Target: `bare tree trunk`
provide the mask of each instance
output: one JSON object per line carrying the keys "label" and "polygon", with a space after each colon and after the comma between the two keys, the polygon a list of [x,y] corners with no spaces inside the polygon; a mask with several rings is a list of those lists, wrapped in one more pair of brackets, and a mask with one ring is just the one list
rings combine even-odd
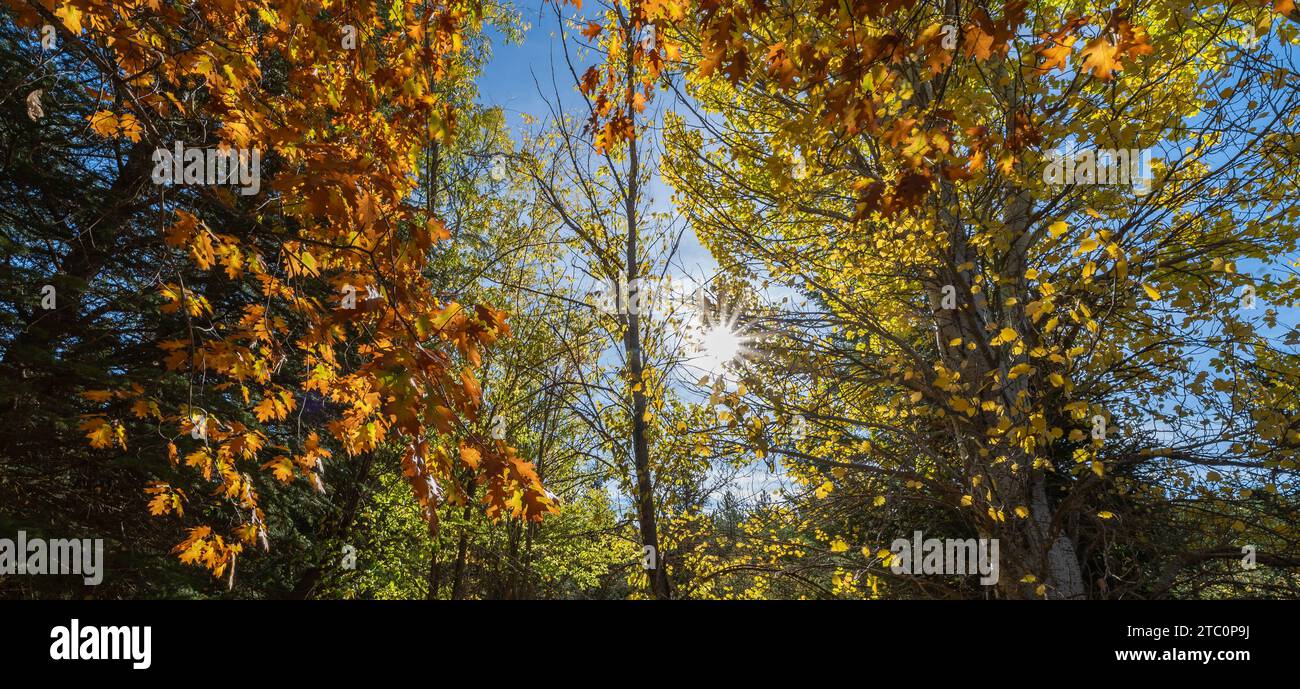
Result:
{"label": "bare tree trunk", "polygon": [[465,524],[461,531],[458,544],[457,555],[453,571],[453,579],[451,595],[451,600],[458,600],[462,598],[464,572],[466,564],[469,524],[469,520],[472,515],[472,509],[466,505],[463,514]]}
{"label": "bare tree trunk", "polygon": [[436,542],[431,549],[430,556],[430,562],[427,574],[427,582],[428,586],[426,594],[426,600],[436,600],[439,592],[441,575],[440,565],[438,556],[439,550]]}
{"label": "bare tree trunk", "polygon": [[[628,307],[624,342],[628,371],[628,384],[632,389],[632,403],[631,420],[638,514],[642,544],[653,548],[655,567],[649,571],[650,592],[657,599],[669,599],[671,595],[666,570],[665,558],[659,547],[645,418],[647,407],[647,401],[642,383],[643,367],[640,338],[640,315]],[[634,284],[638,277],[637,203],[639,199],[639,174],[638,141],[635,133],[628,143],[629,167],[625,211],[627,229],[625,267],[629,285]],[[629,44],[627,48],[627,82],[630,86],[634,81],[633,39],[629,30]],[[628,114],[634,113],[629,97]]]}
{"label": "bare tree trunk", "polygon": [[[436,202],[437,184],[437,178],[440,160],[438,142],[430,142],[429,151],[426,157],[426,214],[432,219]],[[439,564],[439,539],[433,535],[430,550],[430,562],[427,574],[428,588],[426,594],[426,600],[436,600],[439,592],[441,574]],[[428,43],[428,37],[426,33],[425,39],[426,47]]]}

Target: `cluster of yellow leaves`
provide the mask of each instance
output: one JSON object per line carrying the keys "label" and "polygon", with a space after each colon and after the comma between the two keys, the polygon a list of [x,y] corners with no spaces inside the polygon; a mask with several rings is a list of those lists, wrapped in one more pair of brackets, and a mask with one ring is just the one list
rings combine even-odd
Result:
{"label": "cluster of yellow leaves", "polygon": [[79,428],[86,432],[86,437],[92,448],[103,449],[109,448],[117,444],[122,450],[126,449],[126,437],[124,425],[117,422],[111,422],[100,416],[93,416],[84,420],[79,424]]}
{"label": "cluster of yellow leaves", "polygon": [[149,503],[149,510],[152,515],[159,516],[174,513],[179,517],[183,517],[184,513],[183,505],[186,498],[183,490],[175,488],[164,482],[151,482],[146,488],[146,493],[154,496]]}
{"label": "cluster of yellow leaves", "polygon": [[243,551],[243,545],[239,543],[227,543],[223,537],[213,533],[209,526],[199,526],[189,530],[189,536],[173,549],[182,563],[202,565],[210,570],[214,576],[222,576],[228,568],[233,568],[237,555]]}
{"label": "cluster of yellow leaves", "polygon": [[92,129],[101,136],[108,138],[126,138],[133,142],[138,142],[142,134],[142,129],[138,120],[129,113],[115,114],[108,111],[100,111],[89,117]]}
{"label": "cluster of yellow leaves", "polygon": [[[977,62],[1005,60],[1028,14],[1026,1],[1011,0],[996,18],[982,7],[973,7],[960,25],[955,46],[946,44],[945,17],[905,29],[892,27],[887,18],[919,9],[917,0],[842,3],[813,0],[773,4],[734,0],[658,0],[631,3],[627,16],[608,14],[606,26],[590,21],[582,34],[592,39],[604,33],[605,61],[584,73],[579,87],[594,98],[594,108],[588,127],[602,150],[635,136],[634,116],[653,95],[654,82],[667,60],[680,58],[679,34],[685,32],[699,39],[691,68],[703,79],[720,72],[734,88],[756,77],[800,103],[797,115],[784,128],[818,143],[866,132],[891,145],[880,153],[888,157],[887,173],[853,180],[859,218],[878,212],[890,217],[918,206],[939,178],[963,179],[982,169],[989,158],[994,158],[1003,172],[1009,171],[1025,147],[1040,140],[1037,127],[1028,111],[1017,112],[1000,141],[984,125],[958,130],[956,112],[930,108],[923,118],[908,113],[918,91],[913,64],[925,65],[923,80],[945,79],[957,56]],[[1095,27],[1096,34],[1081,52],[1076,66],[1105,81],[1123,68],[1123,62],[1152,53],[1144,27],[1134,25],[1119,8],[1102,15],[1070,16],[1057,29],[1042,34],[1043,43],[1036,47],[1043,71],[1066,68],[1074,45],[1086,28]],[[642,50],[637,38],[647,26],[658,39],[653,50]],[[635,65],[638,82],[628,83],[629,67]],[[965,135],[965,151],[956,145]]]}

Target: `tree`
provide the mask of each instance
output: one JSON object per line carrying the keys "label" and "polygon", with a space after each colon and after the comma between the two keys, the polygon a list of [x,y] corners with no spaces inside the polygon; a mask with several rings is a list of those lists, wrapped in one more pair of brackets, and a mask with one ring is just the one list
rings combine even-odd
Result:
{"label": "tree", "polygon": [[[102,386],[77,385],[93,406],[78,426],[92,448],[119,454],[139,445],[151,458],[150,511],[158,516],[203,517],[176,549],[180,559],[233,578],[236,557],[248,546],[270,544],[260,495],[274,484],[302,478],[324,491],[324,464],[337,455],[366,456],[390,438],[403,445],[402,469],[433,529],[441,496],[468,497],[450,475],[460,467],[478,484],[489,515],[537,519],[556,510],[531,465],[505,444],[471,431],[449,448],[439,441],[478,415],[482,393],[474,372],[488,346],[510,333],[504,313],[487,305],[466,306],[436,297],[422,268],[431,249],[449,236],[442,220],[409,203],[418,152],[428,136],[450,141],[456,115],[436,95],[467,33],[480,22],[474,4],[355,6],[326,2],[243,2],[191,7],[183,3],[10,3],[15,21],[35,39],[44,26],[54,27],[60,48],[81,60],[68,85],[94,95],[97,109],[84,125],[114,145],[127,187],[115,189],[119,211],[149,208],[156,234],[146,243],[117,223],[89,225],[72,238],[44,228],[63,289],[53,315],[29,311],[24,333],[7,347],[8,356],[66,357],[71,325],[85,316],[102,284],[120,285],[101,263],[85,266],[84,247],[99,231],[141,243],[160,270],[136,285],[164,315],[155,329],[138,334],[162,354],[110,372]],[[184,157],[185,186],[157,185],[169,172],[159,151],[206,153],[207,168]],[[211,185],[215,157],[233,152],[243,186],[233,190]],[[303,432],[302,416],[317,417],[324,432]],[[215,485],[214,506],[203,505],[204,483]]]}
{"label": "tree", "polygon": [[[1300,381],[1297,76],[1300,13],[1290,0],[1141,0],[1113,7],[1068,0],[612,0],[597,7],[551,2],[562,60],[552,67],[546,114],[511,131],[504,111],[479,105],[478,84],[495,36],[519,37],[523,15],[493,2],[6,0],[0,43],[0,530],[108,540],[110,584],[89,590],[68,578],[0,579],[4,596],[458,598],[1035,598],[1294,597],[1299,593]],[[916,534],[1000,544],[999,576],[950,569],[920,576],[897,569],[896,541]],[[694,234],[718,271],[685,291],[670,285]]]}
{"label": "tree", "polygon": [[[801,449],[784,449],[793,473],[826,495],[849,488],[904,535],[914,526],[954,519],[964,534],[1000,539],[1004,563],[999,593],[1008,597],[1143,597],[1168,595],[1187,569],[1217,559],[1241,560],[1243,544],[1267,544],[1273,564],[1294,573],[1295,538],[1275,526],[1294,515],[1295,426],[1264,389],[1289,389],[1294,381],[1296,332],[1275,329],[1279,305],[1294,300],[1296,280],[1278,269],[1296,256],[1295,207],[1289,179],[1297,150],[1287,142],[1297,111],[1294,90],[1281,86],[1294,72],[1279,56],[1238,41],[1245,26],[1267,29],[1269,12],[1241,2],[1190,9],[1183,3],[1139,3],[1122,11],[1087,14],[1058,4],[776,3],[762,7],[718,1],[676,26],[699,115],[667,135],[671,180],[707,244],[741,278],[775,280],[809,297],[817,311],[789,313],[773,353],[785,357],[750,385],[771,410],[821,400],[799,410],[815,431]],[[1132,161],[1152,151],[1153,167],[1085,169],[1099,149]],[[1073,180],[1052,176],[1068,145],[1082,150]],[[809,372],[801,398],[777,382],[792,369]],[[859,525],[846,525],[849,545],[876,545]],[[1294,41],[1295,27],[1283,23],[1269,40]],[[868,556],[855,566],[884,569],[882,559]],[[1242,570],[1234,585],[1244,588],[1259,579]],[[1261,300],[1254,312],[1244,306],[1243,291]],[[1183,525],[1166,538],[1166,519]]]}
{"label": "tree", "polygon": [[[655,50],[646,30],[652,28],[638,5],[602,4],[605,25],[590,20],[582,29],[583,47],[599,53],[600,59],[579,76],[580,65],[569,51],[570,34],[561,33],[566,68],[579,92],[588,117],[579,133],[557,97],[554,106],[560,110],[552,123],[558,144],[549,153],[549,162],[535,175],[539,195],[551,205],[590,262],[590,271],[600,283],[604,299],[612,301],[612,320],[603,326],[619,344],[623,365],[617,398],[628,419],[619,433],[605,432],[615,453],[621,455],[624,436],[632,464],[633,481],[630,492],[634,502],[641,546],[645,549],[649,592],[657,599],[671,598],[667,559],[658,523],[651,437],[654,433],[652,417],[666,382],[662,371],[649,364],[657,343],[650,338],[651,324],[634,299],[654,282],[655,267],[665,267],[672,258],[672,249],[650,261],[648,245],[666,248],[667,229],[647,212],[648,150],[642,138],[650,126],[640,119],[657,72]],[[556,177],[577,188],[575,193],[563,193]],[[564,23],[560,5],[553,7],[558,20]],[[591,419],[602,426],[606,425],[598,415]]]}

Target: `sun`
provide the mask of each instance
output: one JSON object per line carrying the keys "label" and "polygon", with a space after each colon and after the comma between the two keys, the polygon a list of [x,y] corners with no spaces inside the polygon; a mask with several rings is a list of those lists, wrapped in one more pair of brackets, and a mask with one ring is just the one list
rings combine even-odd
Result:
{"label": "sun", "polygon": [[741,341],[739,335],[725,325],[719,324],[711,327],[702,334],[700,347],[701,357],[713,364],[708,368],[715,369],[735,358],[741,349]]}
{"label": "sun", "polygon": [[691,365],[713,375],[721,374],[735,362],[748,354],[748,345],[749,339],[743,327],[738,327],[739,315],[722,312],[716,322],[699,316],[692,339],[694,354],[689,361]]}

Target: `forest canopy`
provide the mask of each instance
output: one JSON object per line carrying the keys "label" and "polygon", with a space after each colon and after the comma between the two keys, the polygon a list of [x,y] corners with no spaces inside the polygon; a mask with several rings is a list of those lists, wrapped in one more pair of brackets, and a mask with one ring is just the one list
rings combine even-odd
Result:
{"label": "forest canopy", "polygon": [[551,0],[511,4],[492,0],[5,0],[0,32],[0,538],[103,540],[104,578],[93,586],[76,576],[14,577],[0,557],[0,596],[16,598],[870,598],[1058,599],[1293,598],[1300,594],[1300,183],[1300,12],[1290,0],[1008,0]]}

